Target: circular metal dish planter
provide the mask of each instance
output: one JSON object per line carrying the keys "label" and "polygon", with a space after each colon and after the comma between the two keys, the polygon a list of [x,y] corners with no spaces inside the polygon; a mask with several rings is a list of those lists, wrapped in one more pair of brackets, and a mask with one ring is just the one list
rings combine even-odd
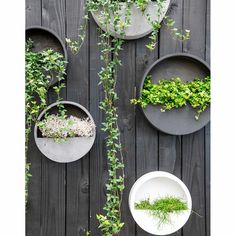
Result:
{"label": "circular metal dish planter", "polygon": [[[95,128],[93,136],[89,137],[79,137],[67,138],[65,142],[61,143],[58,143],[53,140],[53,138],[47,138],[43,137],[36,124],[34,130],[34,136],[36,144],[40,151],[48,158],[56,162],[65,163],[72,162],[77,160],[81,158],[89,152],[93,145],[95,140],[96,132],[96,128]],[[74,102],[66,101],[60,101],[62,102],[53,103],[45,110],[39,115],[38,120],[42,120],[47,110],[51,114],[57,114],[58,110],[57,105],[60,103],[64,104],[67,111],[68,115],[72,115],[81,118],[89,118],[93,123],[94,121],[91,115],[86,108],[79,104]]]}
{"label": "circular metal dish planter", "polygon": [[[142,229],[151,234],[158,235],[165,235],[173,233],[177,231],[182,228],[189,218],[192,210],[192,201],[191,196],[188,189],[184,183],[180,179],[173,175],[169,173],[160,171],[153,171],[155,172],[150,172],[140,177],[134,184],[130,191],[129,196],[129,206],[131,213],[133,217],[136,222]],[[181,199],[187,203],[188,210],[185,211],[179,214],[170,214],[171,224],[165,224],[161,226],[163,227],[158,227],[157,220],[153,217],[140,210],[135,210],[135,203],[136,203],[149,198],[151,202],[159,198],[167,197],[168,196],[176,197]]]}
{"label": "circular metal dish planter", "polygon": [[[210,107],[206,108],[206,109],[200,116],[198,120],[195,119],[196,110],[189,105],[187,105],[184,107],[163,112],[159,111],[161,106],[157,105],[148,105],[146,108],[142,108],[143,113],[147,119],[154,127],[163,132],[174,135],[185,135],[199,130],[207,124],[210,120]],[[139,97],[141,96],[144,82],[147,76],[148,75],[152,75],[152,82],[157,84],[159,80],[164,79],[169,79],[179,77],[184,81],[191,81],[197,77],[199,78],[203,78],[210,75],[210,69],[207,63],[201,59],[195,56],[188,54],[181,53],[179,54],[171,54],[159,59],[150,66],[144,75],[140,86],[139,93]]]}
{"label": "circular metal dish planter", "polygon": [[[124,35],[120,35],[116,33],[115,33],[114,29],[111,25],[109,31],[109,32],[112,36],[128,40],[138,39],[143,37],[147,35],[152,32],[152,27],[146,18],[138,7],[134,4],[132,4],[131,9],[131,11],[130,26],[125,29],[124,31]],[[155,20],[157,18],[156,15],[158,8],[155,3],[156,2],[150,2],[147,6],[145,13],[149,14],[151,18],[151,20]],[[93,11],[92,14],[95,21],[98,25],[103,31],[106,31],[106,29],[102,23],[103,20],[100,11]],[[170,2],[170,0],[166,0],[165,5],[163,10],[163,14],[160,18],[160,22],[162,21],[168,9]],[[120,13],[121,17],[121,19],[125,20],[125,14],[126,6],[124,3],[120,3],[121,7]]]}
{"label": "circular metal dish planter", "polygon": [[[67,51],[65,45],[59,36],[53,31],[44,27],[40,26],[34,26],[26,28],[26,40],[30,39],[29,38],[33,40],[33,46],[34,44],[33,51],[37,52],[49,49],[51,49],[64,55],[65,61],[69,60],[68,59]],[[50,84],[50,86],[56,84],[58,80],[54,79]]]}

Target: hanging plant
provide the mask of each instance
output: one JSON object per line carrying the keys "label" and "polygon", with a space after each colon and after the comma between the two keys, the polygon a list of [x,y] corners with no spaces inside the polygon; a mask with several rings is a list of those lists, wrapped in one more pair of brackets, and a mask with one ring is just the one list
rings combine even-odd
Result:
{"label": "hanging plant", "polygon": [[[27,162],[27,155],[29,139],[32,130],[32,126],[36,121],[41,110],[46,108],[47,104],[47,94],[50,83],[56,78],[58,81],[58,85],[54,86],[53,89],[57,95],[57,101],[61,100],[60,95],[61,89],[65,87],[63,82],[66,71],[66,62],[63,55],[50,49],[44,51],[34,52],[34,45],[32,40],[28,39],[26,43],[25,56],[25,117],[26,121],[25,126],[25,148],[26,160],[25,175],[26,179],[25,194],[26,203],[28,198],[28,182],[31,175],[30,172],[30,163]],[[63,107],[60,107],[61,115],[63,115],[64,111]]]}
{"label": "hanging plant", "polygon": [[[187,40],[190,35],[189,30],[181,31],[174,27],[174,20],[165,15],[170,0],[158,0],[154,1],[148,0],[86,0],[84,23],[79,29],[79,40],[65,39],[74,54],[78,53],[83,43],[86,36],[86,30],[89,18],[87,13],[91,13],[101,28],[100,33],[101,60],[103,65],[99,74],[100,81],[99,84],[103,86],[104,94],[104,100],[100,102],[100,108],[105,112],[105,120],[102,124],[102,129],[107,135],[106,140],[108,168],[109,177],[106,186],[107,191],[106,196],[106,202],[104,208],[104,214],[98,214],[97,218],[99,222],[99,227],[105,236],[119,235],[119,233],[124,224],[121,219],[121,211],[122,197],[124,186],[124,168],[122,150],[120,139],[120,131],[118,125],[118,116],[116,102],[118,98],[116,91],[117,75],[117,69],[121,64],[119,57],[119,53],[122,49],[122,45],[126,36],[127,31],[132,25],[132,15],[136,10],[143,17],[150,28],[148,33],[152,32],[150,36],[150,42],[146,45],[150,50],[154,50],[157,43],[158,33],[161,27],[161,20],[170,30],[172,35],[180,40]],[[155,6],[155,12],[150,13],[150,5]]]}

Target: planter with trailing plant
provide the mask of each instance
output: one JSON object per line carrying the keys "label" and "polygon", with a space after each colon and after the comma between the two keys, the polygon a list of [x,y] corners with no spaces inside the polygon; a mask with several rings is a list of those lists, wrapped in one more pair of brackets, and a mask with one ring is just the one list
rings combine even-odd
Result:
{"label": "planter with trailing plant", "polygon": [[52,85],[53,81],[57,81],[57,84],[54,85],[52,89],[55,93],[59,102],[60,98],[60,94],[61,90],[65,87],[64,81],[66,73],[66,67],[67,61],[65,61],[66,56],[65,55],[50,48],[46,48],[42,47],[42,50],[39,50],[37,37],[32,37],[38,44],[34,42],[29,36],[26,41],[25,54],[25,120],[26,118],[25,127],[25,152],[26,156],[25,177],[25,198],[27,203],[28,195],[28,184],[30,180],[31,175],[30,170],[30,164],[27,157],[28,153],[30,136],[31,136],[32,128],[36,121],[39,115],[39,113],[47,107],[47,94],[49,86]]}
{"label": "planter with trailing plant", "polygon": [[42,153],[48,158],[54,161],[64,163],[75,161],[81,158],[89,152],[92,147],[95,140],[96,132],[95,124],[93,119],[91,115],[86,108],[77,103],[68,101],[61,101],[52,104],[45,109],[39,116],[35,126],[34,133],[35,141],[37,146]]}
{"label": "planter with trailing plant", "polygon": [[192,202],[190,193],[186,186],[180,179],[173,175],[169,173],[160,171],[153,171],[155,172],[150,172],[144,175],[137,180],[130,191],[129,198],[129,206],[131,213],[133,217],[136,222],[141,228],[149,233],[156,235],[165,235],[173,233],[179,230],[186,223],[189,218],[192,211]]}
{"label": "planter with trailing plant", "polygon": [[[153,28],[152,22],[156,21],[160,23],[163,19],[167,11],[168,7],[170,3],[170,0],[159,1],[143,0],[124,1],[126,0],[118,2],[117,8],[119,8],[118,13],[121,20],[120,24],[127,22],[129,22],[129,26],[125,27],[122,33],[117,32],[114,28],[114,23],[113,25],[111,20],[110,24],[109,31],[112,36],[114,36],[129,40],[136,39],[143,37],[147,35],[152,32]],[[97,11],[92,11],[93,17],[98,25],[105,31],[107,30],[104,23],[105,18],[102,12],[102,6],[100,6]],[[111,11],[111,15],[113,19],[117,16]]]}
{"label": "planter with trailing plant", "polygon": [[150,66],[144,75],[140,86],[138,98],[130,100],[133,104],[139,104],[146,118],[154,127],[163,132],[174,135],[183,135],[195,132],[205,126],[210,121],[210,102],[211,98],[210,93],[210,69],[206,62],[195,56],[188,54],[174,54],[163,57]]}
{"label": "planter with trailing plant", "polygon": [[[48,50],[52,50],[55,52],[59,53],[64,56],[64,60],[67,61],[68,59],[67,51],[65,45],[59,36],[53,31],[47,28],[40,26],[33,26],[26,28],[26,40],[28,41],[29,39],[33,41],[33,45],[32,50],[34,52],[40,52]],[[49,86],[53,85],[58,82],[55,76],[54,75],[54,79],[50,82]]]}

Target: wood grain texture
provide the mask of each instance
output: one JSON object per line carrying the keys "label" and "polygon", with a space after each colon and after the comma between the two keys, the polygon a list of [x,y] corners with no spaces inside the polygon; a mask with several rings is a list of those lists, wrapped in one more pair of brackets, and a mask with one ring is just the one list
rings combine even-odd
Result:
{"label": "wood grain texture", "polygon": [[42,10],[41,8],[42,0],[27,0],[25,1],[26,21],[26,27],[36,25],[40,26],[41,25],[42,17]]}
{"label": "wood grain texture", "polygon": [[[66,200],[66,235],[75,236],[85,235],[85,233],[88,229],[89,220],[88,215],[89,217],[89,153],[81,159],[75,162],[67,164],[66,172],[67,176],[66,187],[67,191]],[[84,106],[89,109],[89,76],[88,72],[89,66],[89,52],[88,41],[89,37],[86,38],[80,50],[79,54],[73,55],[68,47],[68,56],[69,62],[67,70],[67,100],[76,102]],[[66,28],[67,38],[74,39],[72,40],[78,39],[78,28],[84,23],[83,19],[84,13],[84,1],[70,0],[66,0]]]}
{"label": "wood grain texture", "polygon": [[99,103],[103,98],[103,90],[101,85],[98,85],[99,81],[98,73],[100,70],[102,65],[100,59],[100,49],[98,45],[99,41],[99,34],[96,23],[90,15],[91,20],[89,25],[90,31],[90,65],[89,69],[90,79],[90,111],[95,121],[97,128],[97,136],[93,147],[90,153],[90,217],[90,227],[91,235],[101,235],[101,231],[98,228],[98,222],[96,218],[96,214],[102,213],[105,200],[105,186],[108,176],[107,169],[106,152],[105,137],[105,133],[101,129],[101,124],[104,120],[104,115],[99,107]]}
{"label": "wood grain texture", "polygon": [[[189,135],[183,136],[182,164],[182,174],[183,180],[189,189],[192,197],[193,205],[193,210],[198,213],[201,217],[195,214],[191,215],[189,220],[183,229],[183,236],[189,236],[187,235],[195,236],[199,235],[204,236],[206,235],[205,228],[206,221],[205,210],[205,180],[204,141],[204,128],[199,131]],[[184,43],[184,52],[188,52],[204,59],[205,58],[206,24],[206,0],[193,1],[195,0],[184,0],[184,27],[191,30],[191,39]]]}
{"label": "wood grain texture", "polygon": [[[53,162],[49,160],[46,157],[42,159],[43,164],[42,165],[42,210],[41,214],[42,220],[42,226],[41,224],[42,235],[47,236],[64,236],[66,228],[66,216],[65,211],[66,201],[65,203],[66,195],[66,188],[65,184],[66,178],[66,173],[65,164],[57,163]],[[65,34],[65,1],[61,0],[42,0],[42,25],[51,29],[55,31],[64,42]],[[55,94],[50,89],[48,98],[49,104],[50,104],[56,100]],[[62,94],[62,98],[66,99],[65,89]]]}
{"label": "wood grain texture", "polygon": [[[26,215],[26,235],[31,235],[40,236],[41,228],[41,178],[42,160],[43,156],[36,146],[34,139],[33,133],[32,131],[29,141],[29,147],[27,157],[29,163],[31,163],[30,172],[32,175],[29,182],[29,194],[28,201],[26,209],[27,214]],[[41,17],[42,13],[41,8],[41,0],[26,0],[26,26],[41,25]],[[31,130],[33,131],[34,126]]]}
{"label": "wood grain texture", "polygon": [[127,207],[129,192],[132,186],[135,181],[135,142],[135,107],[130,103],[130,99],[133,98],[133,94],[135,83],[135,44],[134,40],[129,42],[124,42],[123,49],[120,53],[120,58],[122,62],[122,66],[118,67],[118,71],[117,76],[118,76],[117,87],[116,89],[118,94],[119,99],[117,103],[118,107],[119,120],[118,124],[120,129],[121,135],[122,150],[124,159],[125,169],[125,189],[123,193],[122,216],[122,220],[125,224],[120,234],[123,236],[135,235],[135,222],[129,219],[132,219],[131,213],[128,211]]}

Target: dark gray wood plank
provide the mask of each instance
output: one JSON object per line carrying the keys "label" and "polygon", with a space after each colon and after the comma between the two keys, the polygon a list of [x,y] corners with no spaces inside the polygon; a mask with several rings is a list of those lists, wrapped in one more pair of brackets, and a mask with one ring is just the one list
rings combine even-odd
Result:
{"label": "dark gray wood plank", "polygon": [[95,121],[97,128],[97,136],[93,148],[90,153],[90,225],[91,235],[101,235],[100,229],[98,229],[98,222],[96,218],[96,214],[102,213],[105,200],[105,185],[108,176],[107,171],[107,164],[105,142],[105,133],[101,129],[101,124],[104,120],[104,116],[103,112],[99,108],[99,103],[103,98],[103,91],[102,86],[98,86],[99,80],[98,73],[100,70],[102,65],[100,59],[100,49],[98,45],[99,41],[99,33],[97,30],[97,26],[91,15],[90,26],[90,65],[89,69],[90,77],[90,110],[93,117]]}
{"label": "dark gray wood plank", "polygon": [[[153,128],[144,116],[140,108],[136,105],[136,166],[136,177],[139,178],[144,174],[153,171],[158,170],[158,134],[157,130]],[[136,42],[136,93],[138,94],[139,87],[142,79],[142,77],[146,70],[158,57],[158,47],[152,52],[146,48],[146,45],[149,41],[148,37],[140,39]],[[136,226],[136,236],[145,236],[150,235],[144,231],[138,226]]]}
{"label": "dark gray wood plank", "polygon": [[[190,235],[193,236],[198,235],[205,236],[205,220],[206,222],[205,213],[205,167],[204,156],[205,152],[204,147],[204,128],[199,131],[189,135],[183,136],[183,148],[182,152],[183,156],[183,162],[182,170],[183,180],[190,190],[193,202],[193,210],[202,216],[202,218],[195,214],[192,214],[189,220],[183,229],[183,235],[186,236]],[[204,59],[205,55],[205,51],[206,15],[206,0],[195,1],[193,0],[184,0],[184,27],[191,29],[191,39],[184,44],[184,51],[191,53],[200,57]]]}
{"label": "dark gray wood plank", "polygon": [[122,219],[125,224],[120,234],[126,236],[135,235],[135,224],[129,211],[127,206],[128,202],[129,192],[132,186],[135,181],[135,121],[135,107],[130,103],[130,99],[134,97],[135,75],[135,41],[126,41],[123,46],[123,49],[120,53],[120,58],[122,62],[123,66],[119,67],[117,75],[118,79],[116,91],[117,91],[119,99],[117,105],[118,103],[118,110],[119,118],[118,122],[121,134],[121,138],[122,148],[124,158],[125,170],[125,189],[123,193],[122,214]]}
{"label": "dark gray wood plank", "polygon": [[[75,162],[67,164],[67,175],[66,220],[66,235],[75,236],[84,235],[88,228],[89,217],[89,154]],[[69,62],[67,70],[67,99],[71,101],[77,102],[89,109],[89,85],[88,64],[89,66],[88,55],[88,36],[86,38],[82,47],[77,55],[73,55],[68,48],[68,56]],[[66,23],[67,37],[74,40],[78,38],[78,30],[81,24],[83,24],[84,9],[83,9],[85,1],[67,0],[66,3]]]}
{"label": "dark gray wood plank", "polygon": [[[30,138],[29,143],[29,147],[27,157],[29,163],[31,163],[30,172],[32,175],[29,182],[29,194],[27,206],[26,211],[26,236],[40,236],[41,219],[40,215],[41,211],[41,178],[42,160],[43,156],[36,146],[32,132]],[[26,26],[41,25],[41,0],[26,0]]]}
{"label": "dark gray wood plank", "polygon": [[42,16],[41,7],[42,1],[40,0],[27,0],[25,1],[26,13],[26,26],[41,25]]}
{"label": "dark gray wood plank", "polygon": [[[208,124],[205,128],[205,182],[206,202],[206,235],[209,236],[210,236],[210,228],[211,230],[210,223],[210,124]],[[206,25],[206,46],[205,57],[206,61],[210,64],[210,18],[210,0],[207,0]]]}
{"label": "dark gray wood plank", "polygon": [[[41,231],[42,235],[47,236],[65,236],[65,202],[66,194],[65,181],[66,173],[65,164],[57,163],[53,162],[49,160],[45,157],[43,158],[42,171],[42,211],[41,215],[42,219],[42,227]],[[65,36],[65,1],[61,0],[42,0],[42,24],[43,26],[53,30],[64,40]],[[55,97],[50,90],[49,93],[49,103],[55,102]],[[66,98],[65,92],[63,95],[64,99]]]}

